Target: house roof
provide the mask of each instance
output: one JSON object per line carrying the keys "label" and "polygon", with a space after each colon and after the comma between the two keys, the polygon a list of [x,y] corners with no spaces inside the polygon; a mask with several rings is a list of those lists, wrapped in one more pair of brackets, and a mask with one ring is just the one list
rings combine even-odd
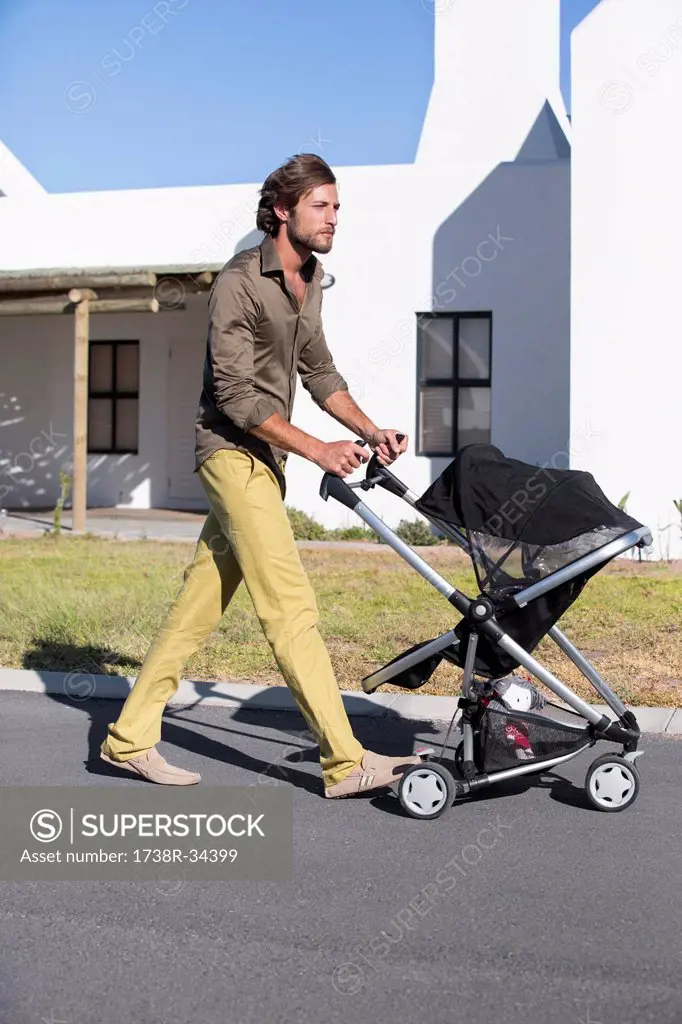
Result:
{"label": "house roof", "polygon": [[[167,273],[219,269],[239,250],[259,243],[263,235],[255,229],[255,217],[261,184],[202,186],[49,194],[32,197],[30,202],[9,195],[0,205],[0,267],[5,271],[95,268],[146,269]],[[375,189],[379,195],[415,169],[413,164],[342,168],[339,185],[341,202],[352,208],[357,190]]]}
{"label": "house roof", "polygon": [[28,198],[39,195],[46,195],[45,189],[0,139],[0,197]]}

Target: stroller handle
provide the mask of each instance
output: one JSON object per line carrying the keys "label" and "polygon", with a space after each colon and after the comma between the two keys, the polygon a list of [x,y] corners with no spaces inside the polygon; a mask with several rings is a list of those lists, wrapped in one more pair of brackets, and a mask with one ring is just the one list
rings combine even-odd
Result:
{"label": "stroller handle", "polygon": [[[368,463],[366,471],[365,478],[360,485],[364,490],[368,490],[378,484],[396,496],[402,498],[407,492],[410,489],[404,484],[385,466],[380,463],[376,455],[373,455]],[[404,437],[404,434],[396,434],[396,441],[401,442]]]}
{"label": "stroller handle", "polygon": [[[380,463],[376,455],[372,455],[367,465],[364,479],[351,487],[338,475],[328,472],[323,475],[319,492],[321,497],[326,501],[330,495],[350,509],[354,509],[361,499],[354,494],[354,488],[360,487],[367,491],[378,484],[397,496],[402,498],[410,489]],[[396,433],[396,441],[401,442],[404,438],[405,434]],[[358,446],[364,446],[367,442],[363,440],[355,440]]]}

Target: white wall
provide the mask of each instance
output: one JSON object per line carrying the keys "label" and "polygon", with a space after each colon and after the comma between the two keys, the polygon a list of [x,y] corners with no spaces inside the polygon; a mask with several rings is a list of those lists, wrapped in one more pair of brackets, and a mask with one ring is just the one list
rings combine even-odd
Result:
{"label": "white wall", "polygon": [[[493,385],[492,440],[508,454],[533,463],[566,465],[569,426],[568,361],[569,321],[569,181],[567,160],[550,163],[503,164],[469,195],[466,165],[459,173],[437,174],[421,168],[409,169],[391,190],[381,178],[341,189],[342,210],[333,252],[324,258],[324,267],[336,277],[336,285],[324,292],[323,313],[326,336],[336,363],[358,403],[379,426],[400,428],[411,438],[410,450],[393,467],[396,474],[418,492],[425,488],[449,460],[416,457],[416,312],[493,310]],[[320,471],[292,455],[287,466],[288,501],[330,526],[356,524],[359,518],[336,503],[325,504],[318,496]],[[318,410],[299,386],[292,422],[327,440],[351,437],[348,431]],[[390,523],[414,516],[407,504],[376,488],[367,500]],[[488,262],[479,261],[476,255],[480,243],[492,236],[500,242],[482,249]],[[383,217],[381,210],[401,208],[403,217]],[[452,196],[458,184],[462,190],[457,201]]]}
{"label": "white wall", "polygon": [[[38,317],[0,318],[0,505],[8,508],[53,507],[59,494],[59,469],[71,472],[73,443],[73,317]],[[91,507],[120,505],[141,508],[164,506],[167,497],[169,408],[167,397],[170,341],[188,338],[188,342],[205,333],[205,298],[189,298],[186,311],[151,314],[92,315],[90,322],[90,340],[140,340],[140,410],[138,455],[88,455],[88,500]],[[193,398],[198,406],[199,392]]]}
{"label": "white wall", "polygon": [[534,119],[548,100],[565,130],[569,129],[559,85],[560,33],[560,0],[457,0],[442,7],[434,16],[435,38],[434,85],[419,145],[418,160],[430,163],[434,168],[445,163],[455,167],[465,163],[478,167],[484,175],[500,162],[514,160],[527,135],[529,114]]}
{"label": "white wall", "polygon": [[[59,494],[59,469],[70,463],[72,448],[72,431],[71,406],[63,403],[59,386],[55,384],[61,374],[64,354],[74,322],[69,318],[13,318],[1,317],[0,322],[0,507],[53,507]],[[41,329],[35,329],[39,319]]]}
{"label": "white wall", "polygon": [[[462,311],[493,310],[492,360],[492,440],[509,456],[540,464],[548,463],[567,450],[569,426],[569,223],[570,167],[568,159],[546,163],[501,164],[437,231],[434,248],[434,282],[445,281],[453,266],[464,268],[448,280],[457,293],[451,302],[442,302],[440,308]],[[482,240],[493,236],[497,242],[479,248],[489,262],[478,262],[476,255]],[[436,285],[435,294],[450,297]]]}
{"label": "white wall", "polygon": [[0,140],[0,192],[4,193],[4,197],[11,197],[22,198],[26,200],[34,199],[46,195],[43,187],[21,163],[11,151]]}
{"label": "white wall", "polygon": [[591,471],[610,499],[616,502],[630,489],[629,512],[656,532],[653,556],[681,555],[680,520],[672,501],[682,496],[682,460],[678,449],[682,432],[680,321],[680,266],[682,151],[679,126],[682,121],[682,0],[622,0],[600,4],[572,35],[573,76],[572,113],[573,118],[571,436],[584,435],[574,454],[573,466]]}
{"label": "white wall", "polygon": [[252,225],[257,202],[256,185],[235,185],[208,187],[127,190],[49,195],[35,198],[28,204],[9,196],[0,203],[0,266],[7,270],[31,268],[135,267],[177,265],[189,268],[224,262],[233,250],[236,240]]}

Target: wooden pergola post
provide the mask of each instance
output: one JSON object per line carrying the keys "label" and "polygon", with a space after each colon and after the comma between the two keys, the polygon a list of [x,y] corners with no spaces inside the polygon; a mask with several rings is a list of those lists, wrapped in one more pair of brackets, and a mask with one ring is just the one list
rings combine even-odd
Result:
{"label": "wooden pergola post", "polygon": [[89,321],[90,317],[89,299],[85,298],[77,303],[74,316],[75,329],[74,334],[73,451],[73,464],[72,529],[74,533],[84,533],[86,526],[87,491],[87,434],[88,388]]}

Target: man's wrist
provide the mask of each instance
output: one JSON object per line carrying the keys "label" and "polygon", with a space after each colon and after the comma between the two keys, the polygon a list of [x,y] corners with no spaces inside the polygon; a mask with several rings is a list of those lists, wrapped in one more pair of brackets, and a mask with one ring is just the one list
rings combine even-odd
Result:
{"label": "man's wrist", "polygon": [[258,426],[251,428],[248,432],[268,444],[315,462],[320,458],[325,444],[314,436],[306,433],[283,419],[277,412]]}
{"label": "man's wrist", "polygon": [[349,430],[353,431],[357,437],[369,444],[376,440],[376,436],[382,432],[362,411],[352,397],[346,388],[332,393],[321,405],[325,411]]}
{"label": "man's wrist", "polygon": [[371,425],[361,432],[362,439],[369,445],[376,443],[376,435],[380,432],[378,427]]}
{"label": "man's wrist", "polygon": [[301,454],[308,460],[316,464],[318,464],[324,449],[324,442],[317,438],[312,436],[310,436],[309,442],[306,444],[305,449]]}

